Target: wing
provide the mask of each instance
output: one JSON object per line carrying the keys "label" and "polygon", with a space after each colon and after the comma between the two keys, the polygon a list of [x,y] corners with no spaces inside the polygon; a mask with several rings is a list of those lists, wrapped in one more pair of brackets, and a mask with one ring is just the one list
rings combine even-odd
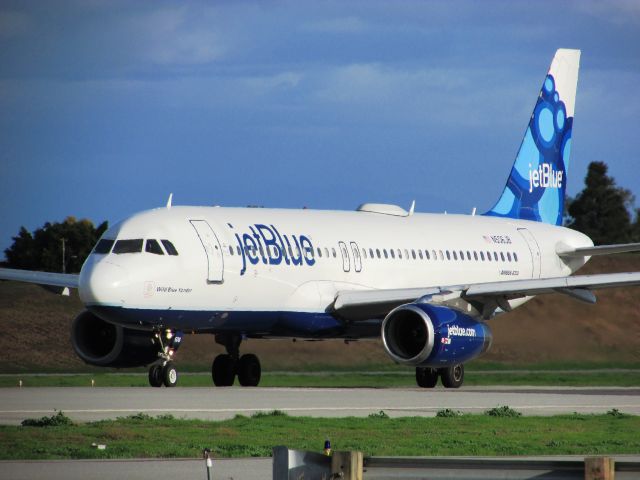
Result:
{"label": "wing", "polygon": [[487,309],[492,309],[491,313],[498,307],[510,311],[508,300],[535,295],[553,293],[562,293],[589,303],[595,303],[595,296],[591,290],[597,289],[640,285],[640,272],[619,273],[573,276],[542,279],[517,280],[449,286],[400,289],[344,291],[338,292],[333,308],[337,314],[349,320],[360,320],[366,318],[378,318],[386,315],[389,311],[397,306],[422,299],[443,303],[462,300],[480,306],[479,310],[486,317],[488,313]]}
{"label": "wing", "polygon": [[68,288],[78,288],[79,282],[79,275],[75,274],[66,274],[36,271],[32,271],[12,269],[0,268],[0,279],[18,281],[37,284],[64,295],[68,295]]}

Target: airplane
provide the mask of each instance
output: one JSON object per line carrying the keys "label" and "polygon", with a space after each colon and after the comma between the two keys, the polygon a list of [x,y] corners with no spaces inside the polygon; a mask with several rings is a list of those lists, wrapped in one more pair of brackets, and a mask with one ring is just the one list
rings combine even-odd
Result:
{"label": "airplane", "polygon": [[558,49],[543,83],[504,190],[492,208],[480,215],[418,213],[395,205],[364,203],[354,211],[173,206],[171,196],[164,207],[138,213],[112,226],[103,234],[84,263],[79,275],[0,269],[1,279],[24,281],[63,289],[76,288],[86,309],[73,320],[71,335],[73,348],[82,361],[95,366],[119,368],[149,366],[149,385],[173,387],[179,382],[174,357],[185,333],[210,333],[227,350],[212,361],[212,381],[217,386],[232,386],[236,378],[241,386],[258,386],[262,370],[257,355],[239,352],[243,338],[363,339],[381,337],[385,351],[395,363],[415,368],[417,386],[435,388],[439,378],[445,388],[459,388],[464,382],[464,364],[487,351],[493,342],[489,321],[527,302],[537,294],[560,293],[590,304],[596,301],[593,289],[640,285],[640,272],[573,276],[592,256],[640,250],[640,243],[596,246],[588,236],[562,226],[571,145],[580,50]]}

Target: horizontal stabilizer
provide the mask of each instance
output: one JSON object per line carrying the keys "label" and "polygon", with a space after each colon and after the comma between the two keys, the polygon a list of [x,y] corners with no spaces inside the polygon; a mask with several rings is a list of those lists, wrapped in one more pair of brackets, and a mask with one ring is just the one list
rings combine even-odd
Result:
{"label": "horizontal stabilizer", "polygon": [[556,250],[557,254],[562,257],[582,257],[600,255],[616,254],[621,253],[640,251],[640,243],[627,243],[629,244],[605,245],[579,248],[573,249],[564,245],[560,245]]}

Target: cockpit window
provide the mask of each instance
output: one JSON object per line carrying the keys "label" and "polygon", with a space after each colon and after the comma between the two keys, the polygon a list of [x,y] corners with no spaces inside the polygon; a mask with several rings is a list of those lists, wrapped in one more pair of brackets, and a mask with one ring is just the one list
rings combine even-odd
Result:
{"label": "cockpit window", "polygon": [[128,240],[117,240],[113,249],[112,253],[116,254],[137,253],[142,252],[143,243],[143,239],[132,239]]}
{"label": "cockpit window", "polygon": [[147,239],[146,242],[145,246],[145,250],[146,252],[158,255],[164,255],[164,253],[157,240],[153,239]]}
{"label": "cockpit window", "polygon": [[169,240],[163,239],[161,241],[166,251],[169,255],[177,256],[178,252],[174,246]]}
{"label": "cockpit window", "polygon": [[113,246],[115,241],[111,239],[101,239],[97,244],[95,247],[93,252],[97,254],[108,254]]}

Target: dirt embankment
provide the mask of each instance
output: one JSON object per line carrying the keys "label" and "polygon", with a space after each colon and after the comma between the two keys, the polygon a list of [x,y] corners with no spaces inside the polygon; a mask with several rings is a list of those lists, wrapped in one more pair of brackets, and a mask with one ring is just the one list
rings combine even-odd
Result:
{"label": "dirt embankment", "polygon": [[[640,362],[640,287],[601,290],[597,293],[598,301],[597,305],[586,305],[560,294],[540,296],[513,312],[490,321],[494,334],[493,348],[483,359],[491,361],[519,364],[547,362]],[[0,373],[27,370],[87,370],[86,366],[75,356],[70,343],[70,326],[73,319],[83,308],[77,296],[65,297],[52,295],[38,286],[0,281]],[[390,363],[379,341],[363,341],[346,344],[342,341],[311,342],[286,340],[250,340],[242,344],[241,351],[257,353],[266,369],[302,368],[306,365],[331,365],[345,367]],[[212,335],[188,335],[177,357],[178,363],[208,369],[213,357],[223,349],[214,342]],[[579,273],[601,273],[627,271],[640,271],[640,255],[621,255],[595,258]]]}

